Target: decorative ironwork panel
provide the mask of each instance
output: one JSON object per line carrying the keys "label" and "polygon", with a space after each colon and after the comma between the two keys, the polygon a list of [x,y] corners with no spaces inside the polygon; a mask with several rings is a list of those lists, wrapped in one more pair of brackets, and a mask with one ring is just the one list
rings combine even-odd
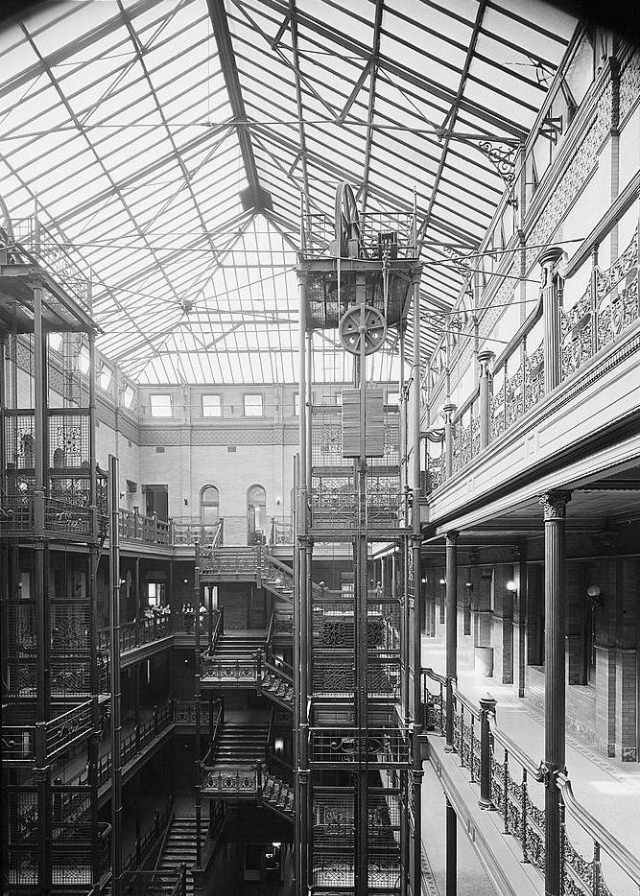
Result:
{"label": "decorative ironwork panel", "polygon": [[532,354],[526,357],[525,362],[525,382],[524,387],[525,393],[524,398],[526,410],[535,405],[544,395],[544,345],[540,344]]}
{"label": "decorative ironwork panel", "polygon": [[6,412],[5,421],[5,450],[4,465],[9,475],[12,470],[31,470],[35,467],[36,451],[35,417],[33,412],[25,411],[20,411],[16,413]]}
{"label": "decorative ironwork panel", "polygon": [[65,414],[64,411],[51,410],[49,418],[49,465],[53,470],[68,468],[84,468],[88,478],[89,474],[89,414]]}
{"label": "decorative ironwork panel", "polygon": [[491,438],[495,438],[503,432],[506,428],[505,407],[505,388],[504,383],[498,390],[494,392],[491,398]]}
{"label": "decorative ironwork panel", "polygon": [[517,369],[514,374],[506,378],[506,394],[505,409],[506,419],[505,426],[508,427],[523,414],[523,369],[521,364]]}

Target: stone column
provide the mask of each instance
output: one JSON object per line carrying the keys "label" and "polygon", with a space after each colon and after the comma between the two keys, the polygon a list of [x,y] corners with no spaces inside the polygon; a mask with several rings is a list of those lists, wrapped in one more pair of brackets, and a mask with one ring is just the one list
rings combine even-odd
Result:
{"label": "stone column", "polygon": [[555,269],[556,264],[563,254],[563,250],[559,247],[548,247],[538,259],[542,267],[542,293],[544,336],[544,374],[545,394],[549,394],[561,381],[561,337],[559,309],[562,286],[562,281]]}
{"label": "stone column", "polygon": [[451,751],[454,747],[454,724],[453,683],[457,676],[457,546],[458,532],[452,531],[447,533],[445,537],[446,555],[446,658],[446,744],[445,749]]}
{"label": "stone column", "polygon": [[560,808],[560,795],[556,785],[556,774],[565,769],[565,536],[566,506],[571,497],[569,492],[556,491],[547,493],[539,498],[544,510],[545,538],[545,780],[545,896],[562,896],[563,889],[562,872]]}
{"label": "stone column", "polygon": [[478,361],[480,365],[479,393],[480,411],[480,448],[484,448],[489,444],[491,431],[491,375],[490,366],[491,362],[494,357],[494,352],[490,350],[483,350],[478,355]]}

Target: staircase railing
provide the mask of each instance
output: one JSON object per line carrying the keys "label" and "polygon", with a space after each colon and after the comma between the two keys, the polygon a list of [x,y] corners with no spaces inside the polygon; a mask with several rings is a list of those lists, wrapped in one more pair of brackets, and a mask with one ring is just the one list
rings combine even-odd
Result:
{"label": "staircase railing", "polygon": [[[445,698],[446,678],[428,669],[422,669],[423,692],[427,709],[428,726],[444,735],[448,721],[454,731],[454,747],[461,765],[469,769],[471,782],[479,783],[479,802],[482,807],[495,809],[501,813],[504,833],[513,835],[520,843],[524,861],[533,864],[544,873],[545,805],[545,770],[542,762],[537,764],[496,724],[496,701],[488,695],[476,704],[461,694],[455,686],[453,690],[453,718],[448,720]],[[566,892],[594,896],[629,892],[629,882],[640,888],[640,861],[598,822],[590,812],[575,799],[568,774],[560,774],[548,784],[557,787],[560,793],[563,818],[568,813],[592,841],[591,860],[585,859],[571,844],[563,821],[561,859]],[[608,857],[607,880],[605,885],[602,867],[604,857]],[[429,682],[435,683],[435,691],[430,691]]]}
{"label": "staircase railing", "polygon": [[166,844],[175,813],[175,801],[172,796],[169,806],[170,810],[166,824],[163,831],[159,849],[154,866],[154,870],[158,870]]}

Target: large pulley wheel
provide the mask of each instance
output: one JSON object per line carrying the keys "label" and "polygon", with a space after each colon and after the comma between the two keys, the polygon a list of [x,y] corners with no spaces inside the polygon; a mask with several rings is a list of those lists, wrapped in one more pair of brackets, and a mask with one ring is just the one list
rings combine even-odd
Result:
{"label": "large pulley wheel", "polygon": [[349,308],[340,320],[339,329],[341,343],[346,350],[353,354],[360,355],[364,340],[364,355],[371,355],[383,346],[387,328],[385,320],[381,312],[371,306],[365,305],[359,305]]}
{"label": "large pulley wheel", "polygon": [[[360,222],[355,196],[351,187],[348,183],[340,183],[336,191],[335,212],[335,254],[339,257],[359,257],[361,253]],[[358,251],[350,251],[350,244],[354,240]]]}

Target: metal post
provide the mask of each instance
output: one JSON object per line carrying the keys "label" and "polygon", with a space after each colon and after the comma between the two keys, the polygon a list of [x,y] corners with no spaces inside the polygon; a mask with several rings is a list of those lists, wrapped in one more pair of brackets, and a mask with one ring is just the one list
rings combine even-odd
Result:
{"label": "metal post", "polygon": [[98,538],[97,493],[97,473],[95,428],[96,416],[96,400],[95,396],[96,388],[95,341],[95,334],[91,330],[88,335],[89,347],[89,376],[88,380],[89,402],[88,410],[89,442],[89,506],[90,522],[89,531],[92,542]]}
{"label": "metal post", "polygon": [[484,448],[489,444],[491,432],[491,377],[490,366],[491,362],[494,357],[494,352],[488,350],[484,350],[478,353],[478,361],[480,365],[479,393],[480,413],[480,448]]}
{"label": "metal post", "polygon": [[300,639],[299,661],[298,740],[298,767],[297,771],[299,799],[296,809],[296,822],[299,827],[300,852],[298,865],[299,875],[297,890],[300,895],[308,893],[309,879],[309,832],[307,806],[309,800],[308,735],[307,703],[308,699],[308,626],[309,622],[307,553],[308,531],[307,489],[308,445],[308,426],[307,419],[309,412],[306,404],[308,395],[307,372],[307,350],[306,333],[307,319],[306,296],[306,274],[299,268],[298,277],[300,308],[299,327],[299,370],[300,398],[299,439],[300,443],[299,464],[299,509],[297,550],[298,554],[298,579],[297,583]]}
{"label": "metal post", "polygon": [[194,770],[196,799],[195,803],[196,815],[196,860],[195,864],[197,868],[201,868],[202,852],[202,799],[200,783],[200,766],[202,755],[200,706],[201,692],[200,664],[201,654],[200,646],[201,636],[200,591],[200,553],[199,544],[195,544],[195,552],[194,585],[193,591],[194,607],[195,642],[194,667],[195,674],[194,689],[195,715],[195,766]]}
{"label": "metal post", "polygon": [[560,315],[559,310],[562,281],[554,268],[563,254],[563,250],[557,246],[546,249],[538,259],[542,267],[542,293],[544,336],[544,372],[545,394],[549,394],[561,381],[561,346]]}
{"label": "metal post", "polygon": [[122,841],[121,738],[121,688],[120,637],[120,583],[119,510],[119,461],[114,455],[109,455],[109,511],[110,523],[109,556],[110,629],[111,643],[110,686],[112,706],[111,719],[112,765],[112,809],[111,813],[112,825],[111,850],[112,880],[112,896],[120,896],[121,891],[122,863],[121,847]]}
{"label": "metal post", "polygon": [[570,498],[570,493],[558,491],[545,494],[539,499],[544,511],[545,536],[545,792],[545,896],[561,896],[563,887],[561,853],[560,794],[556,782],[557,773],[565,770],[565,600],[564,587],[566,506]]}
{"label": "metal post", "polygon": [[419,294],[422,266],[412,268],[413,304],[413,344],[411,400],[412,432],[411,448],[413,457],[412,474],[412,530],[413,582],[413,626],[411,630],[411,664],[413,672],[413,697],[412,701],[413,731],[412,745],[413,749],[412,790],[414,811],[413,850],[412,886],[410,891],[417,894],[421,893],[422,864],[421,849],[421,788],[423,775],[420,736],[423,730],[423,717],[421,683],[421,628],[423,596],[420,547],[421,539],[420,516],[421,480],[420,461],[420,309]]}
{"label": "metal post", "polygon": [[445,534],[446,558],[446,652],[446,717],[445,730],[446,742],[445,749],[451,752],[454,748],[454,717],[453,684],[457,677],[457,546],[458,532],[452,531]]}

